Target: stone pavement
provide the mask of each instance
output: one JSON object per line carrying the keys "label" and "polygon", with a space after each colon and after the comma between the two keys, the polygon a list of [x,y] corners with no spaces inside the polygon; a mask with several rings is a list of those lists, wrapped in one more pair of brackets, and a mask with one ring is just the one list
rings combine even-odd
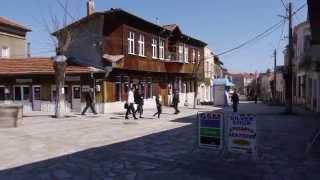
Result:
{"label": "stone pavement", "polygon": [[[196,110],[184,108],[179,116],[172,115],[172,109],[164,109],[163,117],[159,120],[151,116],[154,111],[146,110],[145,118],[137,121],[125,121],[122,113],[105,115],[81,117],[77,116],[58,120],[50,118],[45,115],[26,117],[22,126],[16,129],[0,129],[0,141],[1,145],[0,154],[0,179],[12,179],[16,180],[23,179],[61,179],[76,180],[80,179],[131,180],[191,180],[240,179],[285,180],[320,179],[320,159],[317,153],[306,156],[304,152],[307,141],[315,129],[320,127],[320,120],[319,115],[304,113],[294,116],[282,115],[283,107],[269,106],[261,104],[241,103],[240,108],[241,112],[257,113],[258,145],[258,158],[253,158],[247,155],[216,152],[209,149],[198,149],[196,133],[197,127],[195,115],[197,111],[209,111],[218,110],[218,108],[203,106]],[[230,113],[231,109],[225,108],[226,114]]]}

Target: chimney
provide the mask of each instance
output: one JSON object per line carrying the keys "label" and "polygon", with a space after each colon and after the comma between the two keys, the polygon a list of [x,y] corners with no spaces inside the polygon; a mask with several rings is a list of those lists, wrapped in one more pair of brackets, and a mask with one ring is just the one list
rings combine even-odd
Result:
{"label": "chimney", "polygon": [[95,12],[95,9],[94,0],[87,0],[87,16],[89,16]]}
{"label": "chimney", "polygon": [[27,44],[27,57],[30,58],[31,56],[31,44],[29,41]]}

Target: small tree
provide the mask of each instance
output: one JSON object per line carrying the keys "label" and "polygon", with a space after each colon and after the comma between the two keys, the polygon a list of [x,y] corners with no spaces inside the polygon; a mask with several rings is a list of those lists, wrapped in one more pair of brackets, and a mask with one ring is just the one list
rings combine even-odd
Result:
{"label": "small tree", "polygon": [[205,58],[201,59],[199,59],[193,64],[192,73],[192,78],[194,81],[193,86],[194,84],[194,99],[193,108],[196,109],[198,93],[198,88],[199,82],[203,81],[204,77],[204,62]]}
{"label": "small tree", "polygon": [[56,91],[55,114],[55,118],[60,118],[64,117],[64,110],[65,100],[64,95],[65,71],[67,65],[66,61],[67,59],[65,54],[72,41],[72,32],[68,28],[64,28],[68,23],[68,16],[70,16],[68,9],[69,0],[65,0],[65,5],[59,0],[55,0],[64,11],[63,18],[62,22],[57,15],[51,14],[50,18],[50,22],[44,20],[46,28],[52,41],[54,48],[56,52],[56,56],[52,58],[54,64],[53,64],[55,72]]}

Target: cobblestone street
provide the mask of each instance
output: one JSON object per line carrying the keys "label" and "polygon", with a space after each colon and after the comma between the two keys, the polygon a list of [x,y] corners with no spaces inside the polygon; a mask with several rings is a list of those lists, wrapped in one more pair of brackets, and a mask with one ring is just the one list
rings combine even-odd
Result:
{"label": "cobblestone street", "polygon": [[[250,156],[225,152],[216,152],[209,149],[199,149],[197,145],[197,136],[196,111],[211,111],[220,109],[206,106],[201,106],[196,110],[185,108],[181,109],[182,113],[178,115],[173,115],[173,109],[164,109],[165,113],[161,119],[151,118],[154,111],[146,110],[144,119],[125,121],[123,113],[115,114],[82,117],[76,116],[60,120],[53,119],[44,115],[25,117],[22,126],[16,129],[0,129],[0,141],[2,145],[0,151],[0,179],[10,180],[29,179],[38,179],[79,180],[83,179],[126,180],[212,180],[219,179],[248,180],[252,179],[273,180],[318,180],[320,176],[320,161],[319,154],[312,153],[306,157],[305,152],[306,143],[315,129],[320,127],[319,115],[311,114],[302,112],[294,116],[288,116],[281,113],[285,110],[278,106],[269,106],[244,102],[239,106],[240,113],[257,113],[257,134],[258,157],[254,158]],[[224,113],[228,115],[232,109],[226,108]]]}

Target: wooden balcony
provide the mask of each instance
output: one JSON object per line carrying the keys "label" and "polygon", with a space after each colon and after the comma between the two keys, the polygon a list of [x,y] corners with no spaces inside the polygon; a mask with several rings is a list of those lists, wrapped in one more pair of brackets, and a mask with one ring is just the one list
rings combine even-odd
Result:
{"label": "wooden balcony", "polygon": [[126,70],[141,71],[149,72],[170,73],[177,73],[192,74],[194,71],[199,72],[199,65],[197,65],[190,63],[183,63],[178,61],[170,60],[151,59],[146,57],[141,57],[133,55],[128,55],[121,60],[115,63],[113,63],[113,68],[118,69]]}

